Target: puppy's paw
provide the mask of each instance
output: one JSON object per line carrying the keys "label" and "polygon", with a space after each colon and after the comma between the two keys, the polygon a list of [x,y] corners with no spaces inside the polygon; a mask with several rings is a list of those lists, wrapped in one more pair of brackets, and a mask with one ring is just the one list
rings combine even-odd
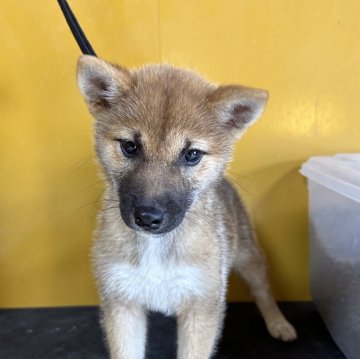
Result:
{"label": "puppy's paw", "polygon": [[268,324],[267,328],[272,337],[287,342],[297,339],[297,334],[295,328],[284,318],[280,318],[275,320]]}

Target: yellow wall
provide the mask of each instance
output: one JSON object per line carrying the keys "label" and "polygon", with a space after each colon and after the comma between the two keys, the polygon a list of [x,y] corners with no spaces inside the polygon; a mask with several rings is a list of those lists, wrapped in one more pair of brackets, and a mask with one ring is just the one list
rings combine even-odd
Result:
{"label": "yellow wall", "polygon": [[[99,55],[127,66],[136,66],[151,62],[167,62],[195,69],[217,82],[238,82],[270,90],[270,102],[263,119],[252,128],[237,147],[230,175],[244,190],[244,196],[252,212],[259,236],[269,259],[271,276],[277,298],[284,300],[303,300],[309,298],[308,286],[306,190],[305,181],[298,173],[299,165],[310,156],[340,152],[360,151],[360,3],[356,0],[296,0],[229,0],[223,1],[127,0],[69,0],[70,3]],[[96,292],[90,275],[89,250],[99,196],[103,187],[92,155],[91,120],[77,90],[75,80],[75,64],[79,51],[54,0],[22,1],[2,0],[0,16],[0,307],[92,304],[97,302]],[[248,298],[243,286],[232,280],[230,299]]]}

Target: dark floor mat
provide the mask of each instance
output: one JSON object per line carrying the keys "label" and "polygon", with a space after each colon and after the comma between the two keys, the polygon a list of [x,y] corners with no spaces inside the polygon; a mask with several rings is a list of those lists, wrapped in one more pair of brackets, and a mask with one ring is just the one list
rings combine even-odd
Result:
{"label": "dark floor mat", "polygon": [[[0,310],[0,359],[50,359],[54,358],[75,359],[103,359],[108,358],[103,339],[103,335],[98,323],[98,307],[67,307],[65,308],[19,309]],[[216,359],[258,359],[262,358],[269,359],[341,359],[345,358],[336,346],[327,331],[312,303],[302,302],[282,303],[280,305],[288,319],[292,322],[298,331],[299,339],[293,343],[285,343],[272,339],[267,332],[264,323],[253,303],[229,304],[222,339],[219,344]],[[150,313],[149,318],[149,336],[147,348],[147,359],[175,359],[176,345],[176,320],[156,313]]]}

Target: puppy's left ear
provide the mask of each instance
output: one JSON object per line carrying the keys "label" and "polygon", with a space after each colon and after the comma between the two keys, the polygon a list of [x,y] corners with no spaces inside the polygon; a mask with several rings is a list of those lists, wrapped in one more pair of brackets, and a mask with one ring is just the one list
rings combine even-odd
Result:
{"label": "puppy's left ear", "polygon": [[256,121],[262,114],[268,99],[268,92],[264,90],[232,85],[226,85],[224,86],[220,86],[210,95],[209,100],[217,115],[222,124],[232,132],[239,139],[249,126],[256,122]]}

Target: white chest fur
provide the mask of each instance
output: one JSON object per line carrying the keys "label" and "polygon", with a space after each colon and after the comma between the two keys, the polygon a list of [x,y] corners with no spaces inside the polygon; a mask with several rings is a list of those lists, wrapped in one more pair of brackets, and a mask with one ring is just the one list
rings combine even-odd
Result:
{"label": "white chest fur", "polygon": [[114,263],[108,266],[104,278],[106,291],[112,292],[125,298],[130,301],[144,305],[147,309],[162,312],[166,314],[173,314],[183,301],[196,297],[201,297],[205,291],[205,287],[203,273],[200,268],[186,264],[176,263],[166,257],[166,250],[161,242],[161,239],[153,238],[148,240],[143,249],[143,254],[139,264],[135,266],[127,263]]}

